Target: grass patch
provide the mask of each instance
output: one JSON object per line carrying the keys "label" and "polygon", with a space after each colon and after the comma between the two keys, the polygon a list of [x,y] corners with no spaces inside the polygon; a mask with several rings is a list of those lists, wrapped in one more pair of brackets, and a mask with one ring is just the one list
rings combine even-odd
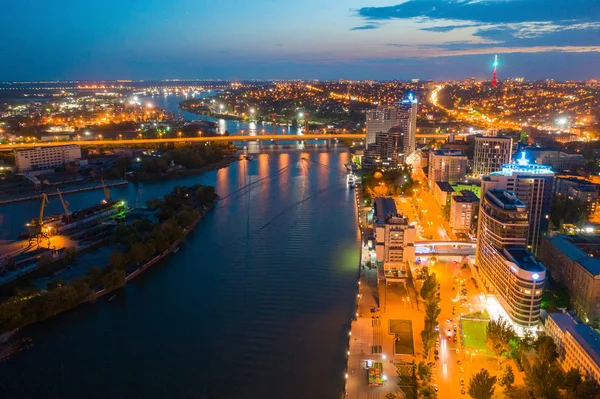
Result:
{"label": "grass patch", "polygon": [[477,321],[465,319],[461,319],[463,339],[464,345],[466,349],[478,350],[487,352],[486,339],[486,328],[489,322],[485,321]]}

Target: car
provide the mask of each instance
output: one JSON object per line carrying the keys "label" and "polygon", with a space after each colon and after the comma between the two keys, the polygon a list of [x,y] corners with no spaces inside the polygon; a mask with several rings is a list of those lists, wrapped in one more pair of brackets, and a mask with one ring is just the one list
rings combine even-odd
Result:
{"label": "car", "polygon": [[459,371],[462,373],[464,373],[464,368],[461,366],[459,366]]}
{"label": "car", "polygon": [[435,362],[432,361],[432,362],[427,363],[427,366],[431,367],[435,366]]}
{"label": "car", "polygon": [[433,387],[436,392],[438,391],[438,387],[437,384],[433,384]]}
{"label": "car", "polygon": [[437,349],[435,349],[434,352],[435,355],[439,355],[439,350]]}
{"label": "car", "polygon": [[434,358],[436,362],[437,361],[439,360],[439,356],[436,355]]}
{"label": "car", "polygon": [[456,313],[456,310],[453,309],[452,314],[453,315],[457,314]]}
{"label": "car", "polygon": [[461,386],[464,386],[465,385],[465,381],[464,378],[460,378],[460,379],[459,381]]}
{"label": "car", "polygon": [[461,390],[461,394],[464,395],[466,394],[466,391],[464,387],[462,387]]}
{"label": "car", "polygon": [[461,360],[457,360],[457,364],[460,365],[461,365]]}
{"label": "car", "polygon": [[455,323],[453,323],[453,328],[456,329],[457,328],[457,324]]}

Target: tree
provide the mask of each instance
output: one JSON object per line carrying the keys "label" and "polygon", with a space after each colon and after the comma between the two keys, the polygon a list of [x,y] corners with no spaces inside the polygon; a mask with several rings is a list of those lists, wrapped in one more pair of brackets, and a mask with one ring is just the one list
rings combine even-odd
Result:
{"label": "tree", "polygon": [[504,370],[504,371],[500,377],[499,382],[500,385],[504,387],[509,388],[514,384],[515,380],[515,378],[513,370],[511,366],[507,364]]}
{"label": "tree", "polygon": [[142,262],[147,259],[147,250],[145,246],[142,242],[137,242],[132,245],[131,249],[131,253],[135,262],[139,265]]}
{"label": "tree", "polygon": [[549,336],[539,336],[535,343],[536,355],[536,361],[541,364],[549,364],[554,362],[558,357],[557,349],[553,339]]}
{"label": "tree", "polygon": [[564,377],[562,386],[572,397],[576,393],[577,389],[582,382],[582,376],[579,370],[575,368],[570,368],[566,373]]}
{"label": "tree", "polygon": [[579,385],[576,392],[576,397],[578,398],[593,399],[597,399],[600,395],[600,386],[595,380],[587,379],[582,382]]}
{"label": "tree", "polygon": [[125,282],[125,272],[121,270],[117,270],[115,269],[106,274],[104,278],[105,287],[109,290],[112,290],[123,286]]}
{"label": "tree", "polygon": [[434,297],[429,300],[425,305],[426,320],[429,319],[429,320],[434,326],[437,325],[437,320],[441,311],[439,304],[439,300],[438,299]]}
{"label": "tree", "polygon": [[423,285],[420,291],[420,294],[423,300],[427,301],[435,296],[437,288],[437,281],[435,273],[431,273],[424,278]]}
{"label": "tree", "polygon": [[497,380],[496,376],[491,376],[488,371],[482,368],[479,372],[472,377],[469,382],[468,393],[472,398],[479,399],[491,399],[493,395],[495,390],[494,386]]}
{"label": "tree", "polygon": [[564,380],[562,370],[554,363],[541,363],[537,359],[533,366],[526,368],[525,384],[534,394],[537,399],[553,399],[558,397],[558,389]]}
{"label": "tree", "polygon": [[115,268],[116,269],[124,269],[127,263],[126,257],[125,256],[122,252],[118,251],[115,251],[111,253],[109,261],[111,267]]}
{"label": "tree", "polygon": [[510,341],[515,337],[515,333],[512,327],[508,321],[500,317],[497,321],[491,320],[486,328],[486,344],[489,350],[493,352],[498,358],[504,353],[510,350]]}
{"label": "tree", "polygon": [[432,328],[425,328],[425,329],[421,331],[421,336],[423,343],[424,349],[424,353],[426,357],[429,357],[430,352],[433,347],[434,346],[436,341],[439,334]]}

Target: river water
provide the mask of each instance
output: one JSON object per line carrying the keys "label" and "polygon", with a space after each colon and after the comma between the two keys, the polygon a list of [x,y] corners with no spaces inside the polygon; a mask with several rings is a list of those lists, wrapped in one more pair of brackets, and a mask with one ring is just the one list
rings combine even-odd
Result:
{"label": "river water", "polygon": [[[131,282],[110,303],[105,297],[95,305],[86,305],[24,329],[18,335],[32,338],[33,347],[22,351],[0,365],[0,398],[336,398],[343,392],[349,327],[355,302],[360,241],[353,192],[346,187],[344,165],[349,159],[348,152],[278,152],[257,155],[252,161],[240,161],[220,170],[182,179],[111,188],[112,198],[126,200],[134,206],[171,191],[173,186],[200,183],[214,185],[222,198],[216,207],[197,227],[180,251]],[[10,238],[38,211],[39,201],[0,205],[0,238]],[[66,196],[73,210],[102,200],[102,191],[90,191]],[[60,211],[60,203],[51,198],[50,211]]]}

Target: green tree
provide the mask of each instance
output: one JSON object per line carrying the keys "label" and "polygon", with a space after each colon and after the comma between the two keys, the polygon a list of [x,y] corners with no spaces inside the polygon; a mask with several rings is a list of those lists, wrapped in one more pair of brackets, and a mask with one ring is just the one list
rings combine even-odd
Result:
{"label": "green tree", "polygon": [[104,278],[104,282],[107,289],[111,290],[122,287],[125,283],[125,276],[126,276],[124,271],[115,269],[107,273]]}
{"label": "green tree", "polygon": [[486,327],[486,342],[487,348],[499,358],[506,352],[508,352],[511,348],[510,342],[515,337],[515,333],[509,322],[501,317],[497,321],[491,320]]}
{"label": "green tree", "polygon": [[132,245],[131,249],[131,253],[133,257],[134,260],[138,265],[146,260],[148,255],[147,254],[147,250],[143,242],[136,242]]}
{"label": "green tree", "polygon": [[469,380],[468,393],[472,398],[479,399],[491,399],[494,393],[495,389],[494,385],[495,385],[497,379],[495,376],[491,376],[488,371],[483,368]]}
{"label": "green tree", "polygon": [[536,361],[542,364],[549,364],[555,362],[558,357],[557,349],[553,339],[549,336],[539,336],[535,343],[536,355]]}
{"label": "green tree", "polygon": [[576,392],[576,398],[593,399],[598,399],[600,396],[600,386],[595,380],[587,379],[582,382],[579,385]]}
{"label": "green tree", "polygon": [[563,380],[562,387],[566,390],[570,397],[574,398],[576,393],[577,389],[582,382],[582,376],[579,370],[575,368],[571,368],[566,372]]}
{"label": "green tree", "polygon": [[499,382],[500,385],[504,387],[509,388],[514,384],[515,378],[513,370],[511,366],[510,365],[506,365],[503,372],[500,377]]}
{"label": "green tree", "polygon": [[420,294],[423,300],[427,301],[434,297],[437,290],[437,281],[435,273],[431,273],[426,276],[423,281],[423,285],[420,291]]}
{"label": "green tree", "polygon": [[421,338],[423,343],[424,349],[424,353],[427,358],[429,357],[431,349],[432,349],[439,335],[434,329],[426,328],[425,329],[421,331]]}
{"label": "green tree", "polygon": [[127,260],[125,256],[122,252],[118,251],[115,251],[111,253],[109,261],[110,266],[116,269],[124,269],[127,263]]}
{"label": "green tree", "polygon": [[554,399],[558,397],[558,389],[564,380],[562,370],[554,363],[541,363],[536,359],[535,363],[530,367],[526,368],[525,384],[534,394],[537,399]]}

